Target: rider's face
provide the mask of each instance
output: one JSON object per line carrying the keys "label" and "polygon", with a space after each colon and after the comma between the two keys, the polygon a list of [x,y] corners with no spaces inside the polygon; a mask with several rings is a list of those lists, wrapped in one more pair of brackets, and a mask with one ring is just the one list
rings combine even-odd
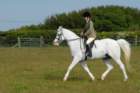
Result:
{"label": "rider's face", "polygon": [[89,17],[84,17],[85,21],[87,22],[91,19]]}

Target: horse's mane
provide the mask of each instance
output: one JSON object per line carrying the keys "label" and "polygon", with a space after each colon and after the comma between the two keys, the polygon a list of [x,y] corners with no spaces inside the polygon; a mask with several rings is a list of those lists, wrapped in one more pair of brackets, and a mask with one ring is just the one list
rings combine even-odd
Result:
{"label": "horse's mane", "polygon": [[71,33],[70,34],[79,38],[79,36],[77,34],[70,30],[66,28],[61,28],[64,29],[67,33]]}

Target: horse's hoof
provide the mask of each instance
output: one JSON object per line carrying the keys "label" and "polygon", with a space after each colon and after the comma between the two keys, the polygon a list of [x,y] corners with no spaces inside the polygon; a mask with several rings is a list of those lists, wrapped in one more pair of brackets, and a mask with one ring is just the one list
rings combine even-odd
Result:
{"label": "horse's hoof", "polygon": [[104,80],[106,78],[103,76],[102,75],[101,80]]}
{"label": "horse's hoof", "polygon": [[127,78],[125,78],[124,81],[125,82],[129,79]]}
{"label": "horse's hoof", "polygon": [[95,79],[95,77],[92,77],[91,80],[94,81]]}
{"label": "horse's hoof", "polygon": [[101,78],[102,82],[104,79],[105,78]]}
{"label": "horse's hoof", "polygon": [[66,81],[64,78],[63,81]]}
{"label": "horse's hoof", "polygon": [[63,80],[64,82],[68,80],[64,78]]}

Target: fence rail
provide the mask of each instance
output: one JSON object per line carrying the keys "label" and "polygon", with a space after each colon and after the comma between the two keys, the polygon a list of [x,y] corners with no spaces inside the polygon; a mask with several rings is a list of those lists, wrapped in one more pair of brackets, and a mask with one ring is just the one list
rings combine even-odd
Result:
{"label": "fence rail", "polygon": [[128,37],[130,38],[123,38],[126,39],[131,45],[136,46],[140,46],[140,37],[136,36],[133,38]]}
{"label": "fence rail", "polygon": [[[120,39],[124,39],[128,41],[132,46],[140,46],[140,37],[137,36],[137,35],[134,37],[124,37],[120,36],[112,37],[111,38],[116,40]],[[100,37],[102,38],[98,38],[100,39],[107,38],[105,37]]]}
{"label": "fence rail", "polygon": [[[18,37],[14,39],[4,38],[6,37],[0,37],[0,47],[44,47],[48,44],[51,44],[52,40],[53,39],[49,40],[49,38],[45,38],[42,36],[38,37],[40,38],[25,37]],[[117,36],[115,37],[109,37],[116,40],[120,39],[124,39],[128,41],[132,46],[140,46],[140,37],[136,35],[137,36],[130,37],[132,36],[128,37]],[[104,37],[97,38],[100,39],[107,38],[108,36]]]}
{"label": "fence rail", "polygon": [[17,39],[17,46],[20,47],[43,47],[44,45],[44,40],[43,36],[40,36],[40,38],[30,38],[24,37],[26,38],[21,37],[23,38],[19,37]]}

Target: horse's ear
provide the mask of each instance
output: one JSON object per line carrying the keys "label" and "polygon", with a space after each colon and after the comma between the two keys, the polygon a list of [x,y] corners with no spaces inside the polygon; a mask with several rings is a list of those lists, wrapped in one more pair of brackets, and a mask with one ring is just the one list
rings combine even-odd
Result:
{"label": "horse's ear", "polygon": [[62,29],[64,27],[60,26],[59,25],[59,29]]}
{"label": "horse's ear", "polygon": [[61,26],[60,25],[58,29],[62,30],[63,27]]}

